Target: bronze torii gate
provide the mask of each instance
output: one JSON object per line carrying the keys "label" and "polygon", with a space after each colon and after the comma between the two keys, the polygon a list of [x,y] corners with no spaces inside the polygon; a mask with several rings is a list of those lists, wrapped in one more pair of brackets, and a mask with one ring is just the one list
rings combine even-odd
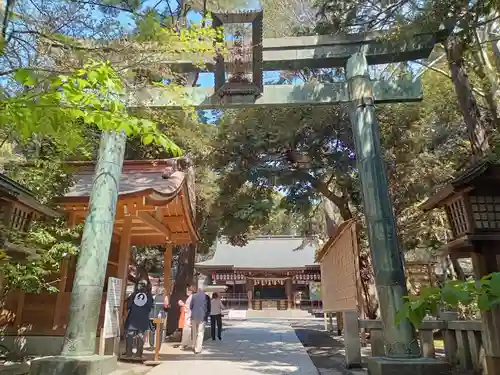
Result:
{"label": "bronze torii gate", "polygon": [[[386,357],[375,359],[369,363],[369,374],[400,373],[411,374],[446,374],[448,370],[446,363],[422,358],[414,329],[407,319],[395,326],[395,315],[403,303],[402,297],[407,294],[403,265],[396,233],[396,227],[380,143],[380,129],[375,117],[375,103],[411,102],[422,100],[421,81],[370,81],[368,65],[412,60],[428,57],[434,45],[447,35],[446,30],[415,35],[403,44],[383,40],[384,33],[373,33],[349,35],[343,37],[321,36],[269,39],[262,40],[262,28],[263,12],[246,12],[231,14],[212,14],[214,27],[222,26],[226,23],[252,23],[251,65],[252,79],[226,80],[226,68],[238,65],[234,75],[245,72],[250,65],[247,58],[227,63],[221,55],[215,62],[206,59],[208,70],[215,72],[215,88],[186,88],[183,100],[163,96],[158,88],[143,89],[131,94],[128,99],[128,107],[142,106],[176,108],[186,105],[193,105],[199,108],[265,106],[326,105],[348,101],[355,142],[356,158],[362,184],[363,200],[376,283],[381,309],[381,315],[384,331]],[[61,356],[45,361],[50,374],[61,375],[83,363],[87,364],[90,374],[109,366],[109,362],[95,355],[95,335],[104,279],[118,192],[116,181],[120,179],[127,136],[120,133],[108,132],[103,134],[95,176],[75,279],[79,286],[73,289],[69,321],[65,342]],[[291,70],[305,68],[346,67],[347,83],[267,86],[263,85],[263,70]],[[196,69],[189,61],[176,61],[171,65],[180,72],[190,72]],[[236,49],[243,47],[237,40],[232,43]]]}

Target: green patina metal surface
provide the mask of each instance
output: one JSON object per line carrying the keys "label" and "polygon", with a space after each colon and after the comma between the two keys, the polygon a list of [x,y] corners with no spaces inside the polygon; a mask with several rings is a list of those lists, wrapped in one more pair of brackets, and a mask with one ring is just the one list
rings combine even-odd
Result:
{"label": "green patina metal surface", "polygon": [[[193,106],[206,109],[220,107],[281,107],[303,105],[330,105],[334,103],[349,102],[348,82],[340,82],[331,84],[275,85],[265,85],[263,94],[255,100],[250,96],[237,96],[227,97],[230,101],[221,101],[220,97],[216,95],[213,87],[199,87],[185,88],[183,95],[176,98],[169,97],[165,94],[166,90],[161,88],[149,88],[138,90],[129,96],[128,106],[132,108],[139,106],[177,108],[184,106]],[[379,103],[412,102],[419,101],[423,99],[421,81],[399,80],[401,81],[374,81],[373,86],[375,101]]]}
{"label": "green patina metal surface", "polygon": [[[405,38],[405,42],[388,40],[386,36],[390,33],[374,32],[359,34],[313,36],[274,38],[263,39],[262,50],[263,55],[262,66],[262,71],[293,70],[321,68],[344,67],[348,59],[352,54],[363,51],[366,55],[370,65],[420,59],[428,57],[435,44],[440,41],[447,35],[447,31],[444,29],[436,33],[421,33]],[[192,55],[186,54],[185,58],[181,55],[175,60],[167,63],[173,70],[181,72],[192,72],[200,68],[192,64]],[[207,56],[201,60],[205,63],[205,71],[215,71],[215,66],[213,56]],[[231,64],[226,61],[226,69]],[[227,47],[231,48],[230,41]]]}
{"label": "green patina metal surface", "polygon": [[64,356],[86,356],[95,355],[96,333],[100,311],[108,257],[112,236],[118,193],[119,183],[122,171],[126,141],[126,135],[122,133],[105,132],[102,136],[87,216],[85,223],[80,252],[78,259],[72,293],[68,327],[66,332],[62,354]]}
{"label": "green patina metal surface", "polygon": [[385,350],[388,357],[408,358],[421,356],[414,329],[408,320],[402,321],[399,325],[395,325],[396,313],[403,305],[402,297],[408,295],[407,290],[403,265],[396,229],[396,224],[388,184],[385,166],[380,140],[380,131],[373,104],[372,86],[368,73],[368,65],[366,57],[361,53],[357,53],[350,58],[347,64],[347,74],[349,82],[349,92],[351,101],[350,114],[355,144],[356,157],[362,188],[363,205],[365,214],[376,285],[380,304],[381,318],[384,328]]}

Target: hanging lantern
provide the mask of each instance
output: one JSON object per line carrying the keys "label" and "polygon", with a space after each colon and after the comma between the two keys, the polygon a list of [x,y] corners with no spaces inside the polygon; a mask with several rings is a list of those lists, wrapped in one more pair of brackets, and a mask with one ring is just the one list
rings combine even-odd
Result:
{"label": "hanging lantern", "polygon": [[245,31],[241,29],[236,31],[233,35],[233,40],[229,49],[228,62],[221,53],[217,57],[215,69],[215,91],[222,104],[230,104],[234,101],[239,102],[246,102],[253,103],[263,93],[263,72],[262,68],[263,52],[262,42],[263,32],[263,11],[258,12],[228,13],[223,14],[212,13],[213,27],[218,28],[230,23],[233,24],[251,24],[251,40],[246,40],[245,35]]}

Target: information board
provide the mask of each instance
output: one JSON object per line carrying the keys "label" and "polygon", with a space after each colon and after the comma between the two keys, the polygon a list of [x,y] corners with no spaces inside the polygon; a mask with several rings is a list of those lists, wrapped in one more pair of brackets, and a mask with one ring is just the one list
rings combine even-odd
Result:
{"label": "information board", "polygon": [[309,291],[310,301],[321,301],[321,283],[319,282],[310,282],[309,285]]}
{"label": "information board", "polygon": [[103,329],[104,333],[104,338],[111,338],[120,336],[120,308],[121,292],[122,280],[118,278],[110,277],[108,279],[107,297],[106,299],[105,314],[104,325]]}

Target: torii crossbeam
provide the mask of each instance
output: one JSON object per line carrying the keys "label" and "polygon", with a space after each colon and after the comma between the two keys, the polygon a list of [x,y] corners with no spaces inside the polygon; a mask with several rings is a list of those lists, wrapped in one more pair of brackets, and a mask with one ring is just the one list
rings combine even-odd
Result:
{"label": "torii crossbeam", "polygon": [[[262,39],[263,12],[246,12],[231,14],[212,14],[214,27],[222,26],[226,23],[252,23],[252,45],[247,48],[252,51],[239,59],[227,62],[222,55],[215,60],[210,56],[202,58],[207,71],[215,72],[215,87],[186,87],[180,96],[175,97],[158,87],[142,88],[129,94],[127,104],[131,108],[143,106],[158,108],[164,107],[173,109],[185,106],[194,106],[200,109],[242,107],[317,105],[328,105],[350,101],[347,82],[286,85],[263,85],[263,71],[313,69],[324,68],[345,67],[348,60],[352,55],[362,52],[367,60],[368,64],[381,64],[426,58],[430,53],[435,43],[442,40],[447,34],[446,29],[433,33],[418,33],[406,39],[404,43],[391,41],[387,37],[388,33],[374,32],[356,34],[276,38]],[[421,80],[373,81],[373,97],[376,103],[387,103],[421,101],[422,97]],[[227,82],[226,72],[238,70],[242,72],[252,71],[252,84]],[[166,62],[174,71],[187,73],[199,70],[189,59],[184,60]],[[238,40],[226,42],[229,50],[238,48]]]}

